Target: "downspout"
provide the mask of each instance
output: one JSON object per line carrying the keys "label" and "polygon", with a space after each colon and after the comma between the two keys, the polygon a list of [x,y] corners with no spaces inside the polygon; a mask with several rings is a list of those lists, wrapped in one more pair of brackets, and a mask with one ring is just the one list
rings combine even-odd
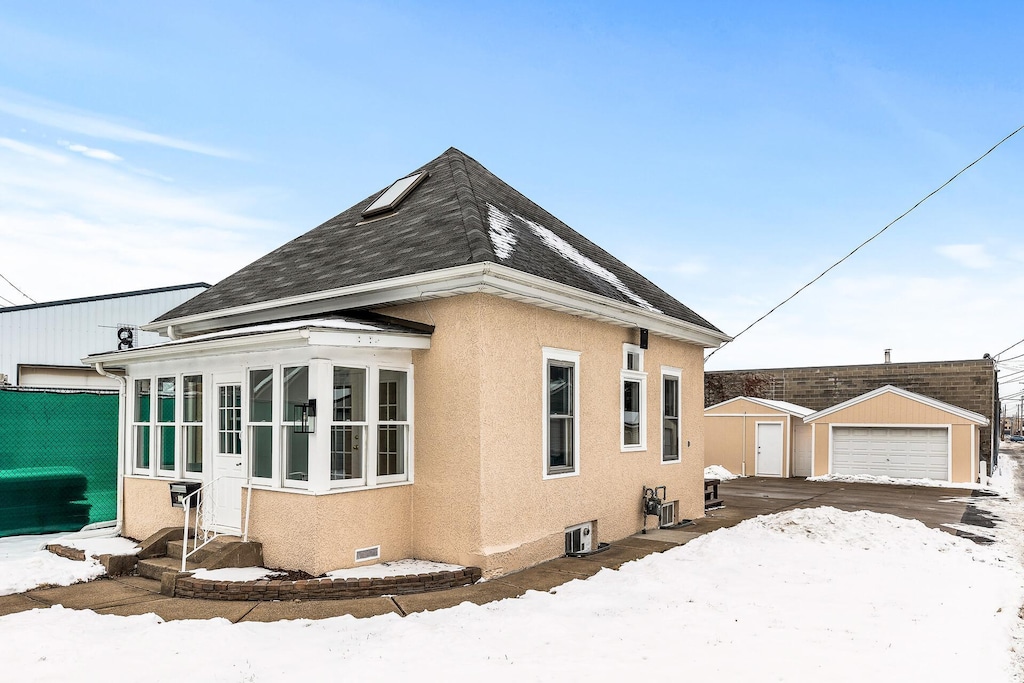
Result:
{"label": "downspout", "polygon": [[116,380],[119,384],[118,438],[117,455],[116,508],[116,524],[113,530],[107,532],[117,536],[121,534],[123,522],[124,490],[124,473],[125,441],[124,429],[126,424],[127,406],[127,381],[125,377],[110,373],[105,370],[102,362],[96,362],[93,367],[102,376]]}

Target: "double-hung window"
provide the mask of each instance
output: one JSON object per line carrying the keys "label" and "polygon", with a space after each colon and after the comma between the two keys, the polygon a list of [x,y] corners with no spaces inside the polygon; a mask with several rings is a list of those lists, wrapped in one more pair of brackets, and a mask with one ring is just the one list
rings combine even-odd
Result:
{"label": "double-hung window", "polygon": [[366,395],[367,373],[365,368],[333,367],[333,395],[330,456],[330,478],[332,487],[361,485],[365,483],[365,455],[364,446],[366,439]]}
{"label": "double-hung window", "polygon": [[157,466],[160,474],[173,476],[177,476],[176,420],[176,390],[177,382],[175,377],[161,377],[156,380],[157,386]]}
{"label": "double-hung window", "polygon": [[680,407],[681,401],[681,374],[679,370],[662,367],[662,462],[666,463],[679,462],[681,450]]}
{"label": "double-hung window", "polygon": [[134,383],[133,437],[134,450],[133,471],[137,474],[149,474],[151,470],[150,452],[152,383],[152,379],[136,379]]}
{"label": "double-hung window", "polygon": [[643,351],[640,347],[630,344],[623,344],[623,368],[620,374],[620,406],[621,416],[620,425],[621,451],[639,451],[646,450],[646,375],[643,371]]}
{"label": "double-hung window", "polygon": [[203,473],[203,384],[201,375],[186,375],[182,377],[183,428],[184,467],[186,473]]}
{"label": "double-hung window", "polygon": [[283,402],[284,408],[282,441],[284,448],[285,483],[296,482],[306,482],[309,478],[309,457],[310,433],[303,428],[303,412],[309,408],[309,368],[305,366],[283,367]]}
{"label": "double-hung window", "polygon": [[577,474],[579,470],[579,432],[578,413],[579,391],[578,380],[579,352],[545,348],[543,352],[544,377],[543,382],[544,402],[544,464],[543,473],[545,478]]}
{"label": "double-hung window", "polygon": [[384,369],[380,369],[378,387],[377,467],[376,474],[378,483],[386,483],[408,479],[407,456],[409,448],[408,391],[408,373],[404,371]]}
{"label": "double-hung window", "polygon": [[249,424],[249,446],[250,468],[252,478],[269,483],[273,482],[274,472],[273,441],[273,391],[273,369],[254,369],[249,371],[248,400]]}

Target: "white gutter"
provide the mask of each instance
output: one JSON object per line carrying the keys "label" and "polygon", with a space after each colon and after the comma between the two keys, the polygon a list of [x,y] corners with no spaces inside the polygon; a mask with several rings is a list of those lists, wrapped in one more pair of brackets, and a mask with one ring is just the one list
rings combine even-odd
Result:
{"label": "white gutter", "polygon": [[[102,362],[97,362],[92,366],[100,375],[116,380],[119,384],[118,435],[117,446],[117,464],[116,501],[116,523],[113,529],[108,529],[101,527],[108,535],[117,536],[121,534],[123,522],[124,490],[125,440],[124,429],[127,423],[127,381],[125,377],[110,373],[105,370]],[[90,527],[94,528],[98,525],[89,525],[81,531],[88,531]]]}

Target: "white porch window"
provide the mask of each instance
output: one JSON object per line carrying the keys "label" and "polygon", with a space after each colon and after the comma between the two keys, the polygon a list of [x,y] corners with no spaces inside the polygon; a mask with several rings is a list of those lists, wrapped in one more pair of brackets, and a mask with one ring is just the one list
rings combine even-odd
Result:
{"label": "white porch window", "polygon": [[176,441],[177,407],[176,392],[177,382],[175,377],[160,377],[156,379],[157,387],[157,453],[158,457],[157,466],[159,474],[167,476],[177,476],[178,472],[177,461],[177,445]]}
{"label": "white porch window", "polygon": [[182,379],[182,407],[184,466],[186,474],[190,473],[201,474],[203,470],[203,380],[202,375],[185,375]]}
{"label": "white porch window", "polygon": [[621,418],[620,431],[622,451],[646,451],[646,386],[647,376],[643,369],[643,350],[638,346],[630,344],[623,344],[623,368],[620,374],[620,404]]}
{"label": "white porch window", "polygon": [[151,474],[151,460],[150,456],[152,409],[152,379],[135,379],[134,384],[133,423],[133,473],[138,474]]}
{"label": "white porch window", "polygon": [[580,356],[578,352],[544,348],[543,353],[544,378],[543,382],[544,410],[543,432],[544,452],[543,478],[550,478],[576,475],[579,471],[579,425],[577,411],[579,399],[578,372]]}
{"label": "white porch window", "polygon": [[305,366],[283,367],[283,376],[282,389],[283,393],[282,440],[284,456],[285,485],[303,486],[297,482],[308,482],[310,470],[310,434],[303,430],[303,412],[308,406],[310,396],[309,387],[309,368]]}
{"label": "white porch window", "polygon": [[662,463],[680,462],[681,444],[680,410],[681,402],[681,371],[662,367]]}
{"label": "white porch window", "polygon": [[274,480],[273,415],[274,392],[273,387],[273,369],[252,369],[248,374],[249,452],[251,477],[259,483],[272,484]]}
{"label": "white porch window", "polygon": [[330,481],[332,487],[365,485],[366,480],[365,468],[366,416],[366,397],[367,373],[366,368],[333,367],[333,376],[331,416]]}
{"label": "white porch window", "polygon": [[242,431],[241,387],[237,385],[220,385],[218,389],[218,453],[230,455],[241,455],[242,451],[241,439]]}
{"label": "white porch window", "polygon": [[400,370],[380,369],[378,387],[377,465],[376,470],[376,479],[378,483],[387,483],[406,480],[409,476],[407,466],[409,446],[408,373]]}

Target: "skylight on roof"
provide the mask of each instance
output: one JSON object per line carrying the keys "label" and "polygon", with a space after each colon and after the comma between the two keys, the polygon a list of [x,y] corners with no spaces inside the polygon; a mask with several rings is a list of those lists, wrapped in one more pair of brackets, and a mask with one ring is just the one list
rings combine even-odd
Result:
{"label": "skylight on roof", "polygon": [[364,218],[394,210],[430,173],[422,171],[396,181],[389,187],[366,209],[361,214]]}

